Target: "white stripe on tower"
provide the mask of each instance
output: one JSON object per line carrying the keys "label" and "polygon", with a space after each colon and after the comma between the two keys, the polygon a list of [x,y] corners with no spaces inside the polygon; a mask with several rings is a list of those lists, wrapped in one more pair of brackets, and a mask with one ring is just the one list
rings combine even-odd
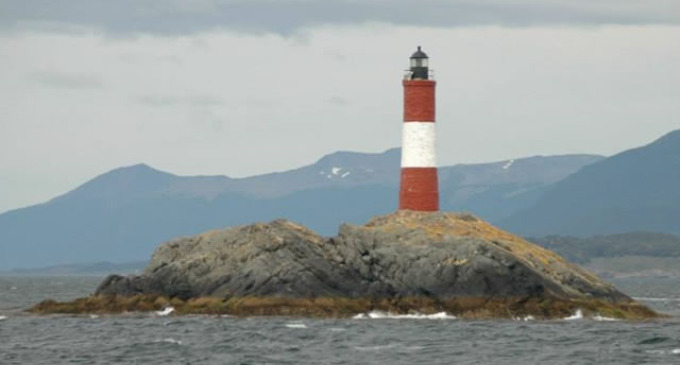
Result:
{"label": "white stripe on tower", "polygon": [[435,140],[435,123],[429,122],[410,121],[403,123],[401,167],[436,167]]}

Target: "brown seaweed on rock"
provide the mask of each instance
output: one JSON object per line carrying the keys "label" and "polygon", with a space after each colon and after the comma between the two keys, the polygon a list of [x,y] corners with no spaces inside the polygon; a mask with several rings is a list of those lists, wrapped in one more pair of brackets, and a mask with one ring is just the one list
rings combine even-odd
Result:
{"label": "brown seaweed on rock", "polygon": [[490,319],[507,318],[514,319],[532,317],[538,319],[556,319],[565,318],[580,310],[588,317],[598,316],[621,319],[637,320],[663,317],[646,307],[634,302],[628,303],[612,303],[600,300],[570,300],[527,298],[455,298],[440,300],[424,297],[384,298],[306,298],[260,297],[224,298],[207,297],[193,298],[185,301],[177,298],[138,294],[133,296],[97,295],[62,303],[47,299],[28,310],[37,314],[118,314],[133,312],[153,312],[172,307],[175,313],[180,315],[189,314],[247,316],[295,316],[333,318],[348,318],[358,314],[380,311],[395,314],[431,314],[444,312],[465,319]]}

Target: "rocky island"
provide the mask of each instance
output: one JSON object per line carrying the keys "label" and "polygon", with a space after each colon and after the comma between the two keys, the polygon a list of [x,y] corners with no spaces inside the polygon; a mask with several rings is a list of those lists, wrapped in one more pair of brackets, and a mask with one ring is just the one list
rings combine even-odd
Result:
{"label": "rocky island", "polygon": [[376,310],[398,313],[446,313],[465,318],[564,318],[579,310],[587,316],[601,316],[630,319],[652,318],[658,315],[587,271],[568,262],[556,254],[499,229],[472,215],[440,212],[419,212],[404,210],[375,218],[363,226],[342,224],[336,237],[325,238],[298,224],[283,220],[211,231],[192,237],[178,239],[159,245],[143,274],[135,276],[111,275],[103,281],[92,296],[65,303],[46,300],[31,309],[34,313],[111,313],[158,310],[172,306],[178,314],[191,313],[243,315],[285,315],[345,317]]}

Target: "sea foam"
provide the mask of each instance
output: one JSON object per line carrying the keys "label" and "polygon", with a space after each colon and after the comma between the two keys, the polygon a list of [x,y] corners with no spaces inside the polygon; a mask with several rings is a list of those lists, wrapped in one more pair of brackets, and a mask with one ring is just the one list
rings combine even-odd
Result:
{"label": "sea foam", "polygon": [[305,324],[301,323],[289,323],[285,325],[288,328],[304,329],[308,328]]}
{"label": "sea foam", "polygon": [[182,345],[182,341],[171,338],[166,338],[162,339],[153,341],[155,343],[167,343],[179,345]]}
{"label": "sea foam", "polygon": [[432,314],[395,314],[387,312],[381,311],[370,311],[372,312],[358,314],[353,317],[355,319],[456,319],[456,317],[448,314],[445,312],[440,312]]}
{"label": "sea foam", "polygon": [[161,316],[166,316],[174,312],[176,310],[172,307],[167,307],[160,311],[156,311],[156,315]]}
{"label": "sea foam", "polygon": [[617,319],[609,317],[599,316],[601,315],[597,315],[591,318],[596,321],[618,321]]}
{"label": "sea foam", "polygon": [[581,309],[577,309],[577,311],[571,316],[564,318],[564,320],[579,320],[584,318],[583,315],[582,311]]}

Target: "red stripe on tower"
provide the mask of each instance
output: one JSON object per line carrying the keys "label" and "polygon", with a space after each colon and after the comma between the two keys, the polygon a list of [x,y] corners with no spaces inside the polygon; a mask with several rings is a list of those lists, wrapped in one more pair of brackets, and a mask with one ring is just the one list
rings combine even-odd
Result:
{"label": "red stripe on tower", "polygon": [[430,79],[428,64],[428,56],[419,48],[410,58],[410,67],[403,82],[404,92],[404,119],[403,130],[399,210],[439,211],[438,177],[436,164],[435,143],[435,90],[436,82]]}

